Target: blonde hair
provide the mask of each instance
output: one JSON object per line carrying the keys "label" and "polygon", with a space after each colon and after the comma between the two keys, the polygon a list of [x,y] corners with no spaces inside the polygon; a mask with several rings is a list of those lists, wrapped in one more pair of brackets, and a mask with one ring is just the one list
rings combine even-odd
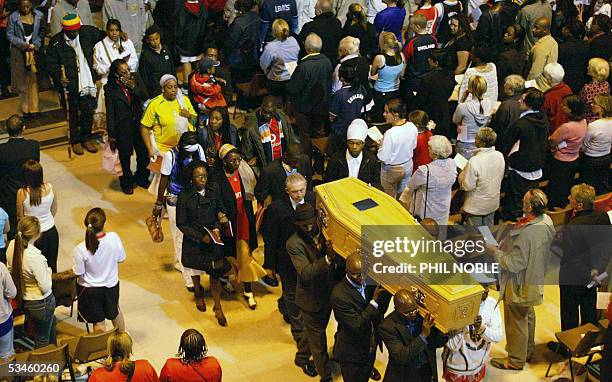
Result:
{"label": "blonde hair", "polygon": [[607,61],[601,58],[596,57],[589,60],[588,66],[591,70],[593,74],[593,79],[597,82],[604,82],[608,78],[610,69]]}
{"label": "blonde hair", "polygon": [[595,201],[596,193],[595,188],[587,184],[583,183],[582,184],[574,185],[571,189],[571,193],[572,197],[577,201],[575,202],[581,203],[585,209],[592,209]]}
{"label": "blonde hair", "polygon": [[288,24],[284,19],[279,18],[274,21],[272,25],[272,33],[274,37],[275,38],[281,41],[285,41],[289,36],[290,32]]}
{"label": "blonde hair", "polygon": [[394,51],[394,55],[397,61],[400,62],[402,61],[401,50],[402,52],[402,44],[397,39],[397,38],[393,32],[381,32],[379,39],[379,46],[381,51],[392,50]]}
{"label": "blonde hair", "polygon": [[14,239],[14,249],[11,267],[11,275],[17,290],[15,300],[19,303],[22,301],[24,285],[23,284],[23,258],[24,250],[28,247],[28,243],[40,235],[40,224],[38,218],[31,216],[24,216],[19,222],[17,228],[17,233]]}
{"label": "blonde hair", "polygon": [[483,76],[471,76],[468,83],[468,89],[471,91],[469,92],[481,102],[487,90],[487,83]]}
{"label": "blonde hair", "polygon": [[612,96],[608,95],[600,94],[595,96],[593,103],[597,105],[603,109],[603,117],[606,118],[612,117]]}
{"label": "blonde hair", "polygon": [[548,204],[548,199],[545,193],[541,189],[535,188],[537,189],[532,189],[526,192],[527,195],[529,195],[529,203],[531,210],[531,214],[535,216],[539,216],[544,213]]}
{"label": "blonde hair", "polygon": [[286,177],[285,184],[286,188],[287,187],[292,184],[302,183],[303,184],[307,184],[307,180],[306,179],[302,174],[296,173],[290,175]]}
{"label": "blonde hair", "polygon": [[131,338],[126,332],[114,332],[109,338],[107,344],[107,348],[109,355],[104,364],[105,369],[109,372],[113,370],[115,362],[120,362],[120,370],[122,374],[129,375],[134,370],[135,366],[134,362],[130,358],[132,351],[132,347],[133,343]]}

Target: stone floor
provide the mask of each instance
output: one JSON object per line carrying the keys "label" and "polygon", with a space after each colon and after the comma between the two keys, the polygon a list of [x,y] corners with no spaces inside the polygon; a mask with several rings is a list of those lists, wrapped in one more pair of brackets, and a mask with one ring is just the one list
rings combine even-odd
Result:
{"label": "stone floor", "polygon": [[[204,332],[210,353],[220,359],[226,381],[266,381],[270,380],[313,381],[293,365],[294,346],[288,325],[284,323],[276,308],[280,288],[268,288],[257,284],[255,290],[259,305],[255,311],[250,311],[242,299],[235,296],[224,296],[223,305],[229,324],[226,328],[218,326],[211,310],[210,297],[206,297],[210,308],[205,314],[196,310],[192,295],[183,287],[180,274],[173,269],[172,246],[166,220],[163,227],[167,239],[158,245],[150,240],[144,221],[153,204],[152,196],[142,189],[136,189],[134,195],[128,196],[120,192],[117,180],[101,170],[101,154],[89,154],[69,160],[64,146],[44,150],[42,157],[46,180],[54,184],[59,203],[56,222],[60,235],[59,271],[72,266],[72,251],[75,245],[84,239],[83,219],[86,212],[95,205],[107,211],[107,229],[117,232],[122,239],[127,251],[127,259],[120,267],[121,290],[120,305],[125,315],[128,330],[134,339],[135,357],[148,359],[159,372],[165,360],[176,353],[180,336],[183,330],[192,327]],[[522,372],[500,371],[489,367],[488,381],[514,381],[519,377],[522,382],[543,380],[550,354],[543,345],[554,338],[554,332],[559,330],[558,288],[546,287],[545,303],[536,309],[537,319],[536,339],[538,350],[533,361]],[[67,308],[58,308],[60,338],[84,331],[84,325],[69,317]],[[386,351],[377,355],[376,366],[383,372],[388,358]],[[336,324],[333,318],[328,330],[329,345],[332,345]],[[493,356],[504,356],[504,343],[494,345]],[[558,370],[563,364],[553,365],[553,371]],[[261,262],[261,254],[258,250],[256,256]]]}

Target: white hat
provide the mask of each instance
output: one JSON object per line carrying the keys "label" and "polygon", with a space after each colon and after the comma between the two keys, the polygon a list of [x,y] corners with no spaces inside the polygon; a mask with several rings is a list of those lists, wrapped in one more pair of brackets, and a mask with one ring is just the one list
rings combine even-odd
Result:
{"label": "white hat", "polygon": [[365,141],[368,134],[368,125],[364,120],[360,119],[356,119],[351,122],[348,128],[347,133],[347,140],[358,140]]}

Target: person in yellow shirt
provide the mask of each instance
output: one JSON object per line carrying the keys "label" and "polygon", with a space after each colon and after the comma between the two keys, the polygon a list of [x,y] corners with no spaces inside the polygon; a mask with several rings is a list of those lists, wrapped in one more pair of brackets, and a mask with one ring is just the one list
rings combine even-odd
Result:
{"label": "person in yellow shirt", "polygon": [[[170,150],[178,144],[181,134],[187,131],[195,131],[194,125],[197,115],[188,98],[179,93],[177,79],[171,75],[167,74],[161,77],[160,82],[162,93],[150,101],[141,120],[141,134],[151,161],[155,161],[157,157],[163,157],[164,153]],[[154,133],[151,138],[151,131]]]}

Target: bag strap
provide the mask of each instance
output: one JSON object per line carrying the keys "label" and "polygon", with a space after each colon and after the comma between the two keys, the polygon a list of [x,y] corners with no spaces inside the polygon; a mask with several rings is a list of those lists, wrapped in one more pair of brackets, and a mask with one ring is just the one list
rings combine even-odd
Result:
{"label": "bag strap", "polygon": [[425,200],[424,211],[422,219],[424,219],[426,218],[426,214],[428,201],[428,195],[429,177],[429,165],[426,165],[427,170],[426,181]]}
{"label": "bag strap", "polygon": [[112,58],[111,58],[108,50],[106,45],[104,41],[104,38],[101,42],[107,57],[109,61],[109,63],[111,63],[113,62]]}
{"label": "bag strap", "polygon": [[190,365],[193,369],[205,382],[209,382],[207,378],[198,371],[193,364],[190,364]]}

